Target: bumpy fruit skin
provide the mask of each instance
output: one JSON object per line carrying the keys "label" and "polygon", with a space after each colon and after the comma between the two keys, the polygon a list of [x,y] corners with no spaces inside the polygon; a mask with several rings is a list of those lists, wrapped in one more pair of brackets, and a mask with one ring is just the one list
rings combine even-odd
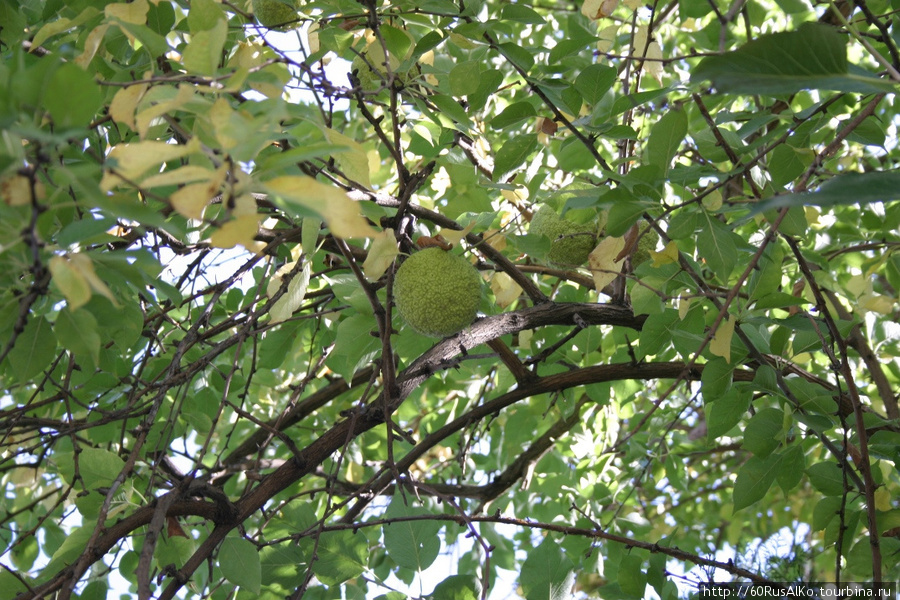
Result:
{"label": "bumpy fruit skin", "polygon": [[[387,86],[387,71],[385,67],[384,50],[376,43],[372,43],[364,53],[355,57],[351,64],[351,72],[355,73],[358,78],[361,89],[366,92],[375,92]],[[405,85],[408,81],[408,73],[397,72],[402,62],[396,56],[388,54],[388,63],[394,76]]]}
{"label": "bumpy fruit skin", "polygon": [[551,262],[563,265],[576,266],[584,264],[597,243],[597,223],[579,224],[559,216],[549,205],[543,205],[535,214],[532,219],[529,231],[534,234],[546,236],[551,239],[551,247],[548,257]]}
{"label": "bumpy fruit skin", "polygon": [[415,253],[405,260],[396,273],[393,290],[396,308],[407,325],[422,335],[433,337],[444,337],[455,334],[471,324],[475,318],[481,299],[481,279],[476,269],[465,259],[435,246]]}
{"label": "bumpy fruit skin", "polygon": [[252,0],[252,7],[254,16],[261,25],[268,28],[285,26],[297,20],[297,12],[293,1],[283,2],[279,0]]}
{"label": "bumpy fruit skin", "polygon": [[632,256],[632,266],[635,268],[651,258],[650,252],[655,251],[659,240],[659,235],[655,230],[651,229],[643,233],[639,240],[636,248]]}

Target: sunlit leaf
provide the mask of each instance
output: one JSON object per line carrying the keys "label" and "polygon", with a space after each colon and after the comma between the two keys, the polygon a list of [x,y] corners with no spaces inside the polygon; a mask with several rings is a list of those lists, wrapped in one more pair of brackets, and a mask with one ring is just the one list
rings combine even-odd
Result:
{"label": "sunlit leaf", "polygon": [[846,39],[835,28],[815,23],[804,23],[795,31],[783,32],[762,36],[729,53],[704,58],[692,73],[692,81],[711,81],[721,92],[776,95],[794,93],[801,90],[816,89],[863,93],[891,92],[897,90],[897,84],[879,79],[868,73],[861,73],[848,64],[846,53]]}
{"label": "sunlit leaf", "polygon": [[346,238],[373,237],[378,234],[361,216],[358,205],[337,188],[319,182],[311,178],[295,176],[282,176],[266,182],[265,187],[269,192],[282,199],[289,206],[294,205],[306,212],[311,212],[321,217],[335,236]]}
{"label": "sunlit leaf", "polygon": [[218,553],[219,565],[224,575],[229,581],[254,594],[259,594],[261,586],[261,570],[260,555],[256,546],[247,540],[235,537],[228,537],[223,541]]}

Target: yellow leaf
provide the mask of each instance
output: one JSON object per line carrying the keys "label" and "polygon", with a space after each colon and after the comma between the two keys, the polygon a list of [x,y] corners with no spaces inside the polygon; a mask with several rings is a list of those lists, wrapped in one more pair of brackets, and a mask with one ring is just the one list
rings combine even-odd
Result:
{"label": "yellow leaf", "polygon": [[720,190],[716,189],[705,196],[702,200],[703,207],[714,212],[719,210],[723,205],[723,198]]}
{"label": "yellow leaf", "polygon": [[149,8],[148,0],[134,0],[133,2],[127,3],[119,3],[107,4],[105,7],[105,15],[107,18],[116,19],[126,23],[137,25],[145,25]]}
{"label": "yellow leaf", "polygon": [[506,308],[518,299],[521,295],[522,289],[506,272],[495,272],[491,279],[490,287],[495,296],[496,302],[501,308]]}
{"label": "yellow leaf", "polygon": [[505,189],[501,191],[501,195],[512,204],[517,205],[518,203],[528,199],[529,195],[529,191],[527,187],[520,185],[511,190]]}
{"label": "yellow leaf", "polygon": [[631,53],[637,57],[644,57],[648,46],[648,39],[649,31],[647,25],[641,25],[635,30]]}
{"label": "yellow leaf", "polygon": [[612,14],[618,4],[618,0],[585,0],[582,5],[581,13],[591,20],[598,20],[607,17]]}
{"label": "yellow leaf", "polygon": [[691,307],[692,303],[692,298],[686,297],[679,297],[678,307],[679,319],[682,320],[686,317]]}
{"label": "yellow leaf", "polygon": [[891,510],[892,506],[891,500],[892,496],[890,491],[884,487],[880,487],[874,492],[875,508],[880,511],[886,511]]}
{"label": "yellow leaf", "polygon": [[641,0],[623,0],[626,7],[634,11],[644,5],[644,2]]}
{"label": "yellow leaf", "polygon": [[613,47],[616,40],[618,29],[618,25],[610,25],[600,30],[597,35],[598,39],[597,46],[597,50],[602,53],[609,52]]}
{"label": "yellow leaf", "polygon": [[894,300],[888,296],[867,292],[859,297],[858,301],[860,308],[867,311],[874,312],[883,315],[889,315],[893,310]]}
{"label": "yellow leaf", "polygon": [[186,165],[186,166],[149,176],[141,181],[141,185],[145,188],[151,188],[159,186],[168,186],[179,185],[207,180],[214,176],[215,172],[207,168],[194,165]]}
{"label": "yellow leaf", "polygon": [[195,152],[201,147],[197,138],[191,138],[187,144],[170,144],[159,141],[146,141],[129,144],[121,144],[113,148],[107,158],[107,171],[102,178],[100,187],[106,193],[115,187],[124,183],[139,183],[141,177],[151,169],[169,161],[176,160]]}
{"label": "yellow leaf", "polygon": [[[177,93],[169,99],[161,97],[159,99],[153,98],[154,102],[150,107],[137,114],[135,118],[136,129],[142,138],[145,136],[151,124],[162,115],[180,108],[193,99],[195,91],[194,86],[188,85],[180,85],[177,89]],[[158,88],[158,94],[172,94],[172,87],[161,88],[163,89]]]}
{"label": "yellow leaf", "polygon": [[678,261],[679,251],[675,241],[669,241],[661,251],[657,252],[651,250],[649,254],[653,262],[653,267],[659,267],[663,265],[673,263]]}
{"label": "yellow leaf", "polygon": [[373,238],[377,233],[361,215],[357,204],[348,198],[344,192],[333,186],[324,184],[309,177],[297,176],[281,176],[264,183],[268,192],[282,199],[289,204],[296,204],[303,208],[304,212],[311,211],[321,217],[335,236],[342,238]]}
{"label": "yellow leaf", "polygon": [[211,235],[210,240],[210,244],[214,247],[226,249],[241,245],[248,249],[255,251],[258,246],[258,242],[254,239],[258,232],[258,218],[256,214],[240,216],[227,222]]}
{"label": "yellow leaf", "polygon": [[79,66],[86,69],[96,54],[104,38],[109,27],[107,22],[96,27],[90,32],[85,40],[83,53],[75,58],[74,62]]}
{"label": "yellow leaf", "polygon": [[459,246],[461,240],[473,230],[475,225],[475,221],[471,221],[463,230],[440,229],[439,233],[440,237],[453,246]]}
{"label": "yellow leaf", "polygon": [[75,19],[61,18],[50,22],[41,27],[41,28],[31,41],[33,49],[36,49],[44,43],[47,39],[65,31],[73,29],[82,25],[86,22],[95,18],[99,13],[96,7],[90,6],[82,11]]}
{"label": "yellow leaf", "polygon": [[[287,319],[299,308],[303,301],[307,290],[310,278],[311,270],[310,262],[306,261],[302,268],[301,272],[295,274],[288,284],[287,290],[275,303],[270,311],[270,324],[279,323]],[[282,278],[278,278],[279,286],[285,273],[282,273]],[[297,263],[291,263],[292,268]]]}
{"label": "yellow leaf", "polygon": [[393,229],[385,229],[375,237],[363,265],[363,271],[366,277],[370,281],[375,281],[379,279],[391,265],[399,252]]}
{"label": "yellow leaf", "polygon": [[616,278],[621,271],[626,257],[622,257],[619,261],[615,260],[622,252],[625,247],[625,239],[621,237],[606,236],[588,256],[588,265],[593,277],[595,288],[599,293]]}
{"label": "yellow leaf", "polygon": [[845,286],[846,290],[856,297],[858,297],[867,291],[872,289],[870,284],[865,276],[861,274],[857,274],[850,277]]}
{"label": "yellow leaf", "polygon": [[309,49],[310,54],[314,54],[318,52],[320,48],[319,35],[319,23],[315,22],[309,27],[307,31],[307,38]]}
{"label": "yellow leaf", "polygon": [[483,238],[486,243],[496,250],[502,252],[507,246],[507,240],[506,236],[502,234],[500,230],[494,229],[490,229],[485,231]]}
{"label": "yellow leaf", "polygon": [[236,217],[253,214],[253,215],[257,214],[257,204],[255,199],[252,194],[247,193],[238,195],[234,202],[234,206],[231,213]]}
{"label": "yellow leaf", "polygon": [[709,345],[710,351],[713,355],[720,356],[730,363],[731,343],[735,324],[735,320],[726,316],[720,323]]}
{"label": "yellow leaf", "polygon": [[335,160],[340,170],[351,180],[360,184],[366,188],[371,188],[369,169],[369,162],[366,152],[360,144],[351,138],[332,129],[324,128],[324,134],[330,143],[344,147],[344,149],[338,149],[334,155]]}
{"label": "yellow leaf", "polygon": [[108,287],[96,273],[92,261],[88,255],[84,253],[77,253],[68,255],[71,266],[81,274],[95,293],[99,293],[105,297],[115,306],[119,306],[118,302]]}
{"label": "yellow leaf", "polygon": [[69,260],[63,256],[55,255],[49,260],[48,267],[54,283],[66,299],[70,310],[75,310],[88,302],[92,294],[90,286],[85,278],[78,270],[73,268]]}
{"label": "yellow leaf", "polygon": [[210,181],[190,184],[183,187],[172,194],[169,199],[172,206],[178,213],[187,218],[192,219],[201,219],[204,211],[211,198],[217,194],[219,187],[219,181]]}
{"label": "yellow leaf", "polygon": [[29,204],[32,200],[32,193],[29,179],[20,175],[16,175],[0,180],[0,197],[6,205],[13,206],[20,206]]}
{"label": "yellow leaf", "polygon": [[[169,197],[169,201],[174,209],[181,215],[191,219],[199,219],[203,217],[203,211],[208,203],[219,194],[228,172],[227,166],[223,165],[214,171],[203,169],[206,173],[206,181],[199,182],[184,186]],[[254,204],[251,212],[256,215],[256,204]],[[192,168],[188,166],[175,171],[181,171]]]}
{"label": "yellow leaf", "polygon": [[651,41],[648,47],[647,46],[646,58],[649,59],[645,64],[645,69],[660,85],[664,69],[662,60],[663,56],[661,48],[656,41]]}
{"label": "yellow leaf", "polygon": [[126,125],[133,130],[137,131],[135,120],[135,115],[138,104],[148,90],[149,84],[135,84],[123,88],[118,91],[113,98],[110,104],[109,113],[112,119],[117,122]]}

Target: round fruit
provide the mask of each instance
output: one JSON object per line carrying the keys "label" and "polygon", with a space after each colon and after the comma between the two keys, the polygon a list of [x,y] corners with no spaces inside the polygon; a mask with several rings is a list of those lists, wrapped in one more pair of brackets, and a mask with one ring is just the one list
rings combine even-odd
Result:
{"label": "round fruit", "polygon": [[285,1],[277,0],[252,0],[252,5],[253,13],[258,22],[265,27],[270,28],[279,27],[292,24],[297,21],[297,15],[296,6],[293,1],[289,0]]}
{"label": "round fruit", "polygon": [[543,205],[535,214],[532,219],[529,231],[534,234],[547,236],[552,241],[548,257],[551,262],[563,265],[577,266],[586,262],[591,251],[595,248],[597,241],[598,224],[594,222],[581,224],[561,217],[548,205]]}
{"label": "round fruit", "polygon": [[444,337],[455,334],[471,324],[475,317],[481,301],[481,278],[477,270],[464,258],[437,247],[431,247],[414,253],[404,261],[396,273],[393,290],[396,308],[407,325],[419,333],[431,337]]}
{"label": "round fruit", "polygon": [[[376,42],[368,45],[366,50],[361,54],[356,56],[351,64],[351,72],[355,74],[363,91],[368,92],[375,92],[388,86],[384,49]],[[392,73],[401,83],[406,84],[408,80],[407,73],[397,72],[402,62],[395,56],[388,53],[388,64]]]}
{"label": "round fruit", "polygon": [[660,238],[657,232],[651,228],[644,232],[638,241],[637,246],[632,256],[632,266],[635,268],[651,258],[650,252],[655,251]]}

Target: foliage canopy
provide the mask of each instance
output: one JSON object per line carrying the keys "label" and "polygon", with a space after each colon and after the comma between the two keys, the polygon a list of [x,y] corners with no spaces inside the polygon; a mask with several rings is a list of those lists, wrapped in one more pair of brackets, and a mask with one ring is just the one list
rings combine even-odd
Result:
{"label": "foliage canopy", "polygon": [[[897,580],[900,545],[900,435],[897,291],[900,287],[900,182],[895,93],[900,82],[896,0],[731,0],[536,2],[317,0],[286,11],[296,18],[269,29],[254,22],[250,0],[0,0],[0,541],[0,597],[94,599],[125,591],[139,598],[406,598],[478,598],[511,583],[522,597],[672,598],[706,580]],[[394,272],[421,240],[446,247],[478,268],[485,292],[476,321],[456,335],[436,341],[406,327],[393,305]],[[542,206],[577,224],[572,235],[603,233],[583,266],[549,259],[554,240],[527,227]]]}

